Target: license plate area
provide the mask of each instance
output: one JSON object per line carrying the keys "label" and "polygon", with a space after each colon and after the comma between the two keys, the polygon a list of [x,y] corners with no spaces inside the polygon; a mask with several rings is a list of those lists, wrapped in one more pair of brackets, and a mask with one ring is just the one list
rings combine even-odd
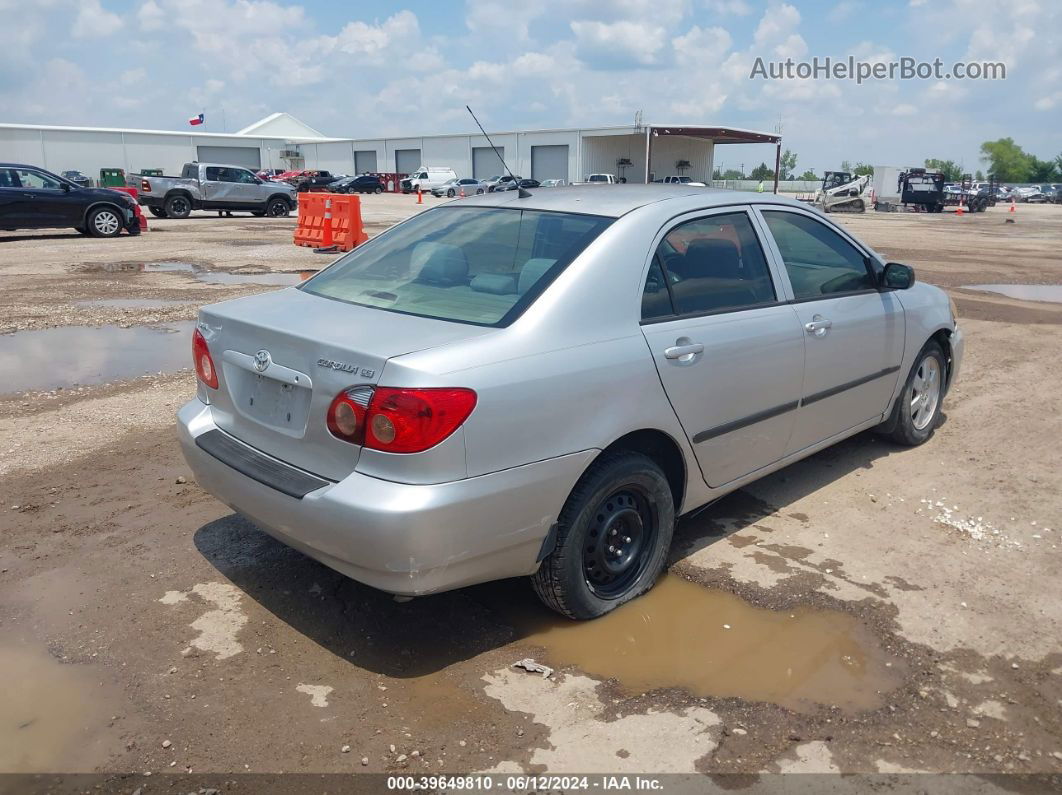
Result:
{"label": "license plate area", "polygon": [[263,424],[290,432],[302,430],[305,425],[309,391],[300,387],[261,375],[253,375],[244,394],[241,409],[247,416]]}

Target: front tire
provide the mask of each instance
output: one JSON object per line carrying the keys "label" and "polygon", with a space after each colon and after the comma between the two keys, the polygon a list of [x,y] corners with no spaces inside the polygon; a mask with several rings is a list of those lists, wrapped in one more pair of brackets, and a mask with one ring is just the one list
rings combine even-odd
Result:
{"label": "front tire", "polygon": [[924,443],[931,437],[940,420],[947,370],[945,355],[937,342],[929,340],[919,353],[893,408],[893,412],[884,427],[886,436],[901,445],[916,446]]}
{"label": "front tire", "polygon": [[601,456],[582,476],[562,509],[558,520],[556,546],[532,577],[532,584],[537,595],[547,606],[572,619],[590,619],[598,617],[650,590],[664,568],[674,529],[675,510],[670,486],[663,472],[655,462],[640,453],[622,452]]}
{"label": "front tire", "polygon": [[124,224],[120,212],[112,207],[105,206],[97,208],[90,212],[87,221],[88,232],[94,237],[117,237],[121,232]]}
{"label": "front tire", "polygon": [[274,198],[268,202],[266,209],[266,214],[270,217],[286,217],[290,214],[291,208],[287,201],[281,198]]}
{"label": "front tire", "polygon": [[378,194],[382,194],[383,192],[383,188],[381,187],[376,187],[373,191],[373,193]]}

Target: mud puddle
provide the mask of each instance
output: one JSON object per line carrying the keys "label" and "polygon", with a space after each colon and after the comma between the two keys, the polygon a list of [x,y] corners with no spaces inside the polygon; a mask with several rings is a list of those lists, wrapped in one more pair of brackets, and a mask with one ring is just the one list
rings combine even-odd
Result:
{"label": "mud puddle", "polygon": [[137,377],[146,373],[168,372],[191,367],[191,335],[195,321],[185,321],[159,326],[138,326],[127,328],[112,325],[97,327],[68,326],[0,335],[0,392],[8,393],[95,384]]}
{"label": "mud puddle", "polygon": [[114,299],[93,299],[76,301],[74,305],[80,307],[98,307],[128,309],[161,309],[188,304],[190,302],[172,299],[148,299],[126,298],[116,298]]}
{"label": "mud puddle", "polygon": [[1018,300],[1042,302],[1062,303],[1062,285],[1008,284],[980,284],[978,285],[963,285],[964,289],[995,293]]}
{"label": "mud puddle", "polygon": [[190,275],[202,282],[210,284],[253,284],[275,286],[294,286],[315,274],[317,270],[308,270],[293,272],[246,273],[211,270],[202,264],[190,262],[155,262],[83,263],[78,270],[85,272],[126,273],[182,273]]}
{"label": "mud puddle", "polygon": [[883,695],[900,684],[900,673],[868,629],[853,616],[842,612],[808,608],[780,611],[756,607],[725,591],[706,588],[668,574],[646,595],[600,619],[588,622],[574,622],[557,618],[543,609],[508,617],[526,643],[546,648],[545,661],[554,666],[573,664],[594,677],[616,679],[623,690],[635,694],[655,689],[677,687],[701,697],[735,697],[750,701],[770,702],[799,711],[834,705],[850,712],[880,708]]}
{"label": "mud puddle", "polygon": [[100,686],[89,666],[62,663],[38,646],[5,638],[0,645],[0,770],[9,773],[42,772],[80,772],[92,770],[94,765],[121,749],[117,730],[109,725],[109,714]]}

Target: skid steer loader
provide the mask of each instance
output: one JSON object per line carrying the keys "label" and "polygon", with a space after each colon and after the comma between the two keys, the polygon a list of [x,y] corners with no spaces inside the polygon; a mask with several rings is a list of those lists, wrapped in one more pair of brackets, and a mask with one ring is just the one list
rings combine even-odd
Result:
{"label": "skid steer loader", "polygon": [[871,175],[857,176],[847,172],[837,172],[827,171],[824,175],[821,187],[814,201],[814,205],[826,212],[844,212],[861,213],[865,212],[868,204],[871,181]]}

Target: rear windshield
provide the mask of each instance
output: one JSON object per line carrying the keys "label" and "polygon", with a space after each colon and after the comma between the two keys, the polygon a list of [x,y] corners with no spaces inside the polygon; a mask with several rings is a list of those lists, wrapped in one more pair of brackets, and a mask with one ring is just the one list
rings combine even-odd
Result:
{"label": "rear windshield", "polygon": [[444,207],[422,213],[368,242],[301,286],[303,290],[321,296],[391,311],[479,325],[504,326],[512,322],[548,285],[613,219],[596,216],[504,208]]}

